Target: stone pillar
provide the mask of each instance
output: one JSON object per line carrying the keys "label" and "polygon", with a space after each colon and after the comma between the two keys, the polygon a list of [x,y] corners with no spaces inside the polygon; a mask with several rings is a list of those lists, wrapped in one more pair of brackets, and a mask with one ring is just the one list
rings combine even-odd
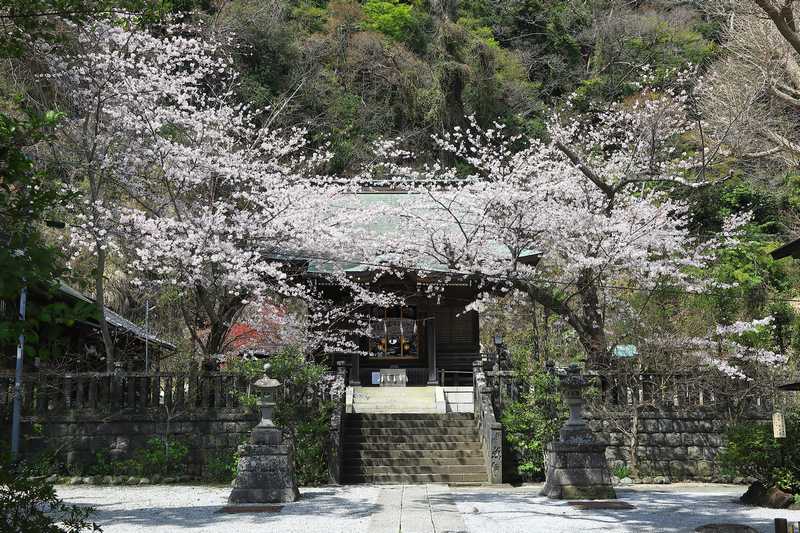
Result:
{"label": "stone pillar", "polygon": [[341,360],[337,362],[337,370],[333,393],[334,407],[331,416],[330,422],[328,464],[329,480],[332,484],[339,484],[341,480],[343,443],[343,426],[346,407],[347,369],[347,363]]}
{"label": "stone pillar", "polygon": [[583,418],[583,405],[582,390],[587,384],[586,379],[581,375],[578,366],[573,364],[561,375],[560,386],[564,398],[570,409],[570,417],[560,431],[558,440],[548,444],[545,448],[545,460],[546,482],[540,494],[550,498],[561,499],[606,499],[617,498],[611,483],[611,478],[605,455],[606,444],[598,439],[590,429]]}
{"label": "stone pillar", "polygon": [[[427,385],[432,386],[439,385],[438,381],[436,355],[436,336],[435,322],[433,318],[429,318],[424,320],[425,328],[426,347],[428,362],[428,376]],[[444,383],[439,384],[444,385]]]}
{"label": "stone pillar", "polygon": [[281,429],[275,426],[272,419],[275,404],[272,400],[271,391],[281,384],[275,380],[265,377],[256,382],[254,386],[267,390],[265,397],[259,401],[262,414],[261,420],[251,433],[250,442],[239,447],[240,458],[237,469],[237,474],[228,502],[232,504],[255,504],[291,502],[298,499],[299,493],[295,482],[291,444],[284,441]]}
{"label": "stone pillar", "polygon": [[352,353],[352,362],[350,371],[349,382],[349,386],[361,386],[360,379],[360,353]]}

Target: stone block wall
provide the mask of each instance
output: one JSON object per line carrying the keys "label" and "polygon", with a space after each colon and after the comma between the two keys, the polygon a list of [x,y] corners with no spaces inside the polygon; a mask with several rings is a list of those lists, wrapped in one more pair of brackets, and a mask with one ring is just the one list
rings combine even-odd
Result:
{"label": "stone block wall", "polygon": [[247,438],[259,419],[257,414],[241,410],[208,410],[196,411],[168,418],[163,411],[148,413],[129,413],[121,412],[113,414],[88,410],[76,411],[25,419],[22,430],[23,439],[22,448],[23,456],[34,459],[44,453],[56,453],[57,458],[70,469],[77,471],[96,462],[96,453],[108,454],[109,459],[128,459],[138,449],[144,448],[151,437],[168,437],[186,444],[189,450],[186,460],[187,475],[203,476],[209,460],[231,454]]}
{"label": "stone block wall", "polygon": [[[638,425],[637,464],[640,478],[666,477],[673,481],[689,480],[718,481],[723,479],[717,457],[724,446],[727,423],[723,417],[712,409],[660,409],[641,413]],[[630,436],[620,431],[620,426],[631,428],[630,419],[606,419],[590,412],[585,416],[591,428],[608,443],[606,455],[611,470],[621,466],[630,466]],[[760,413],[750,413],[739,420],[769,423],[768,414]]]}

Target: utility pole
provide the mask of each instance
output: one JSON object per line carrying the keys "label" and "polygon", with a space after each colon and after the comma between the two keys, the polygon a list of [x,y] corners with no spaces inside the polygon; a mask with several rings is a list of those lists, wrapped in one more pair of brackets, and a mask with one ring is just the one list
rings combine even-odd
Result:
{"label": "utility pole", "polygon": [[[19,336],[17,349],[16,360],[14,392],[12,423],[11,451],[12,461],[16,461],[18,457],[19,449],[21,417],[22,387],[22,379],[24,346],[25,342],[24,329],[22,329]],[[27,287],[23,286],[20,292],[19,319],[23,328],[26,314],[27,294]]]}

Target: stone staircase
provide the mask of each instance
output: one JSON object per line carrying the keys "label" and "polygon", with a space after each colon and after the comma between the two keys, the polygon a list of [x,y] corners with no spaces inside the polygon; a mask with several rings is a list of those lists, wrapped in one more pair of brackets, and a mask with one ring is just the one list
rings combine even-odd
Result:
{"label": "stone staircase", "polygon": [[351,412],[358,413],[437,413],[436,396],[436,387],[349,387],[349,393],[353,396],[350,402]]}
{"label": "stone staircase", "polygon": [[403,413],[356,413],[346,415],[344,432],[343,459],[343,483],[405,484],[422,483],[453,483],[472,484],[487,483],[488,479],[479,436],[471,413],[448,413],[444,414],[407,412]]}

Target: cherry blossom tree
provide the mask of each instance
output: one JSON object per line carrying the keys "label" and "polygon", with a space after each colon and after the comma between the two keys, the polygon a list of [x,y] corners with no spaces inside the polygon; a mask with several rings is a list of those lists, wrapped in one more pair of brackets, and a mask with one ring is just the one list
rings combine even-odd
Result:
{"label": "cherry blossom tree", "polygon": [[[78,188],[84,179],[84,200],[75,205],[76,219],[75,244],[92,248],[97,258],[96,298],[103,306],[103,278],[107,254],[112,251],[125,260],[125,268],[140,281],[159,284],[175,291],[194,346],[209,356],[223,353],[230,328],[251,301],[258,303],[272,294],[309,299],[314,297],[298,275],[303,258],[345,251],[348,242],[338,228],[353,214],[331,212],[332,199],[350,189],[349,185],[336,184],[316,172],[328,154],[308,149],[303,129],[277,130],[271,127],[266,110],[254,110],[236,100],[236,79],[226,47],[198,28],[177,24],[157,28],[158,33],[137,29],[129,18],[95,22],[75,29],[77,41],[64,47],[51,47],[42,51],[49,61],[47,77],[70,110],[54,155],[73,154],[75,161],[60,160]],[[113,357],[109,343],[109,367]]]}
{"label": "cherry blossom tree", "polygon": [[720,238],[701,242],[689,235],[687,207],[666,194],[676,187],[691,188],[705,186],[705,169],[714,162],[714,150],[690,139],[696,138],[695,123],[687,112],[690,99],[683,82],[666,88],[643,87],[637,97],[585,116],[570,107],[551,121],[547,141],[508,135],[500,124],[483,130],[473,120],[469,130],[456,129],[434,140],[441,148],[456,155],[471,170],[465,174],[451,167],[434,166],[416,171],[405,163],[414,157],[392,142],[382,143],[380,153],[391,161],[368,171],[403,177],[386,181],[413,194],[413,209],[393,209],[400,228],[390,245],[384,240],[380,250],[390,250],[387,259],[406,269],[425,260],[445,266],[452,273],[480,277],[488,288],[505,291],[515,288],[568,323],[575,332],[592,366],[606,364],[616,336],[614,317],[633,312],[623,295],[625,290],[654,290],[665,285],[677,285],[686,290],[699,289],[696,273],[712,258],[712,253],[743,220],[731,220]]}

